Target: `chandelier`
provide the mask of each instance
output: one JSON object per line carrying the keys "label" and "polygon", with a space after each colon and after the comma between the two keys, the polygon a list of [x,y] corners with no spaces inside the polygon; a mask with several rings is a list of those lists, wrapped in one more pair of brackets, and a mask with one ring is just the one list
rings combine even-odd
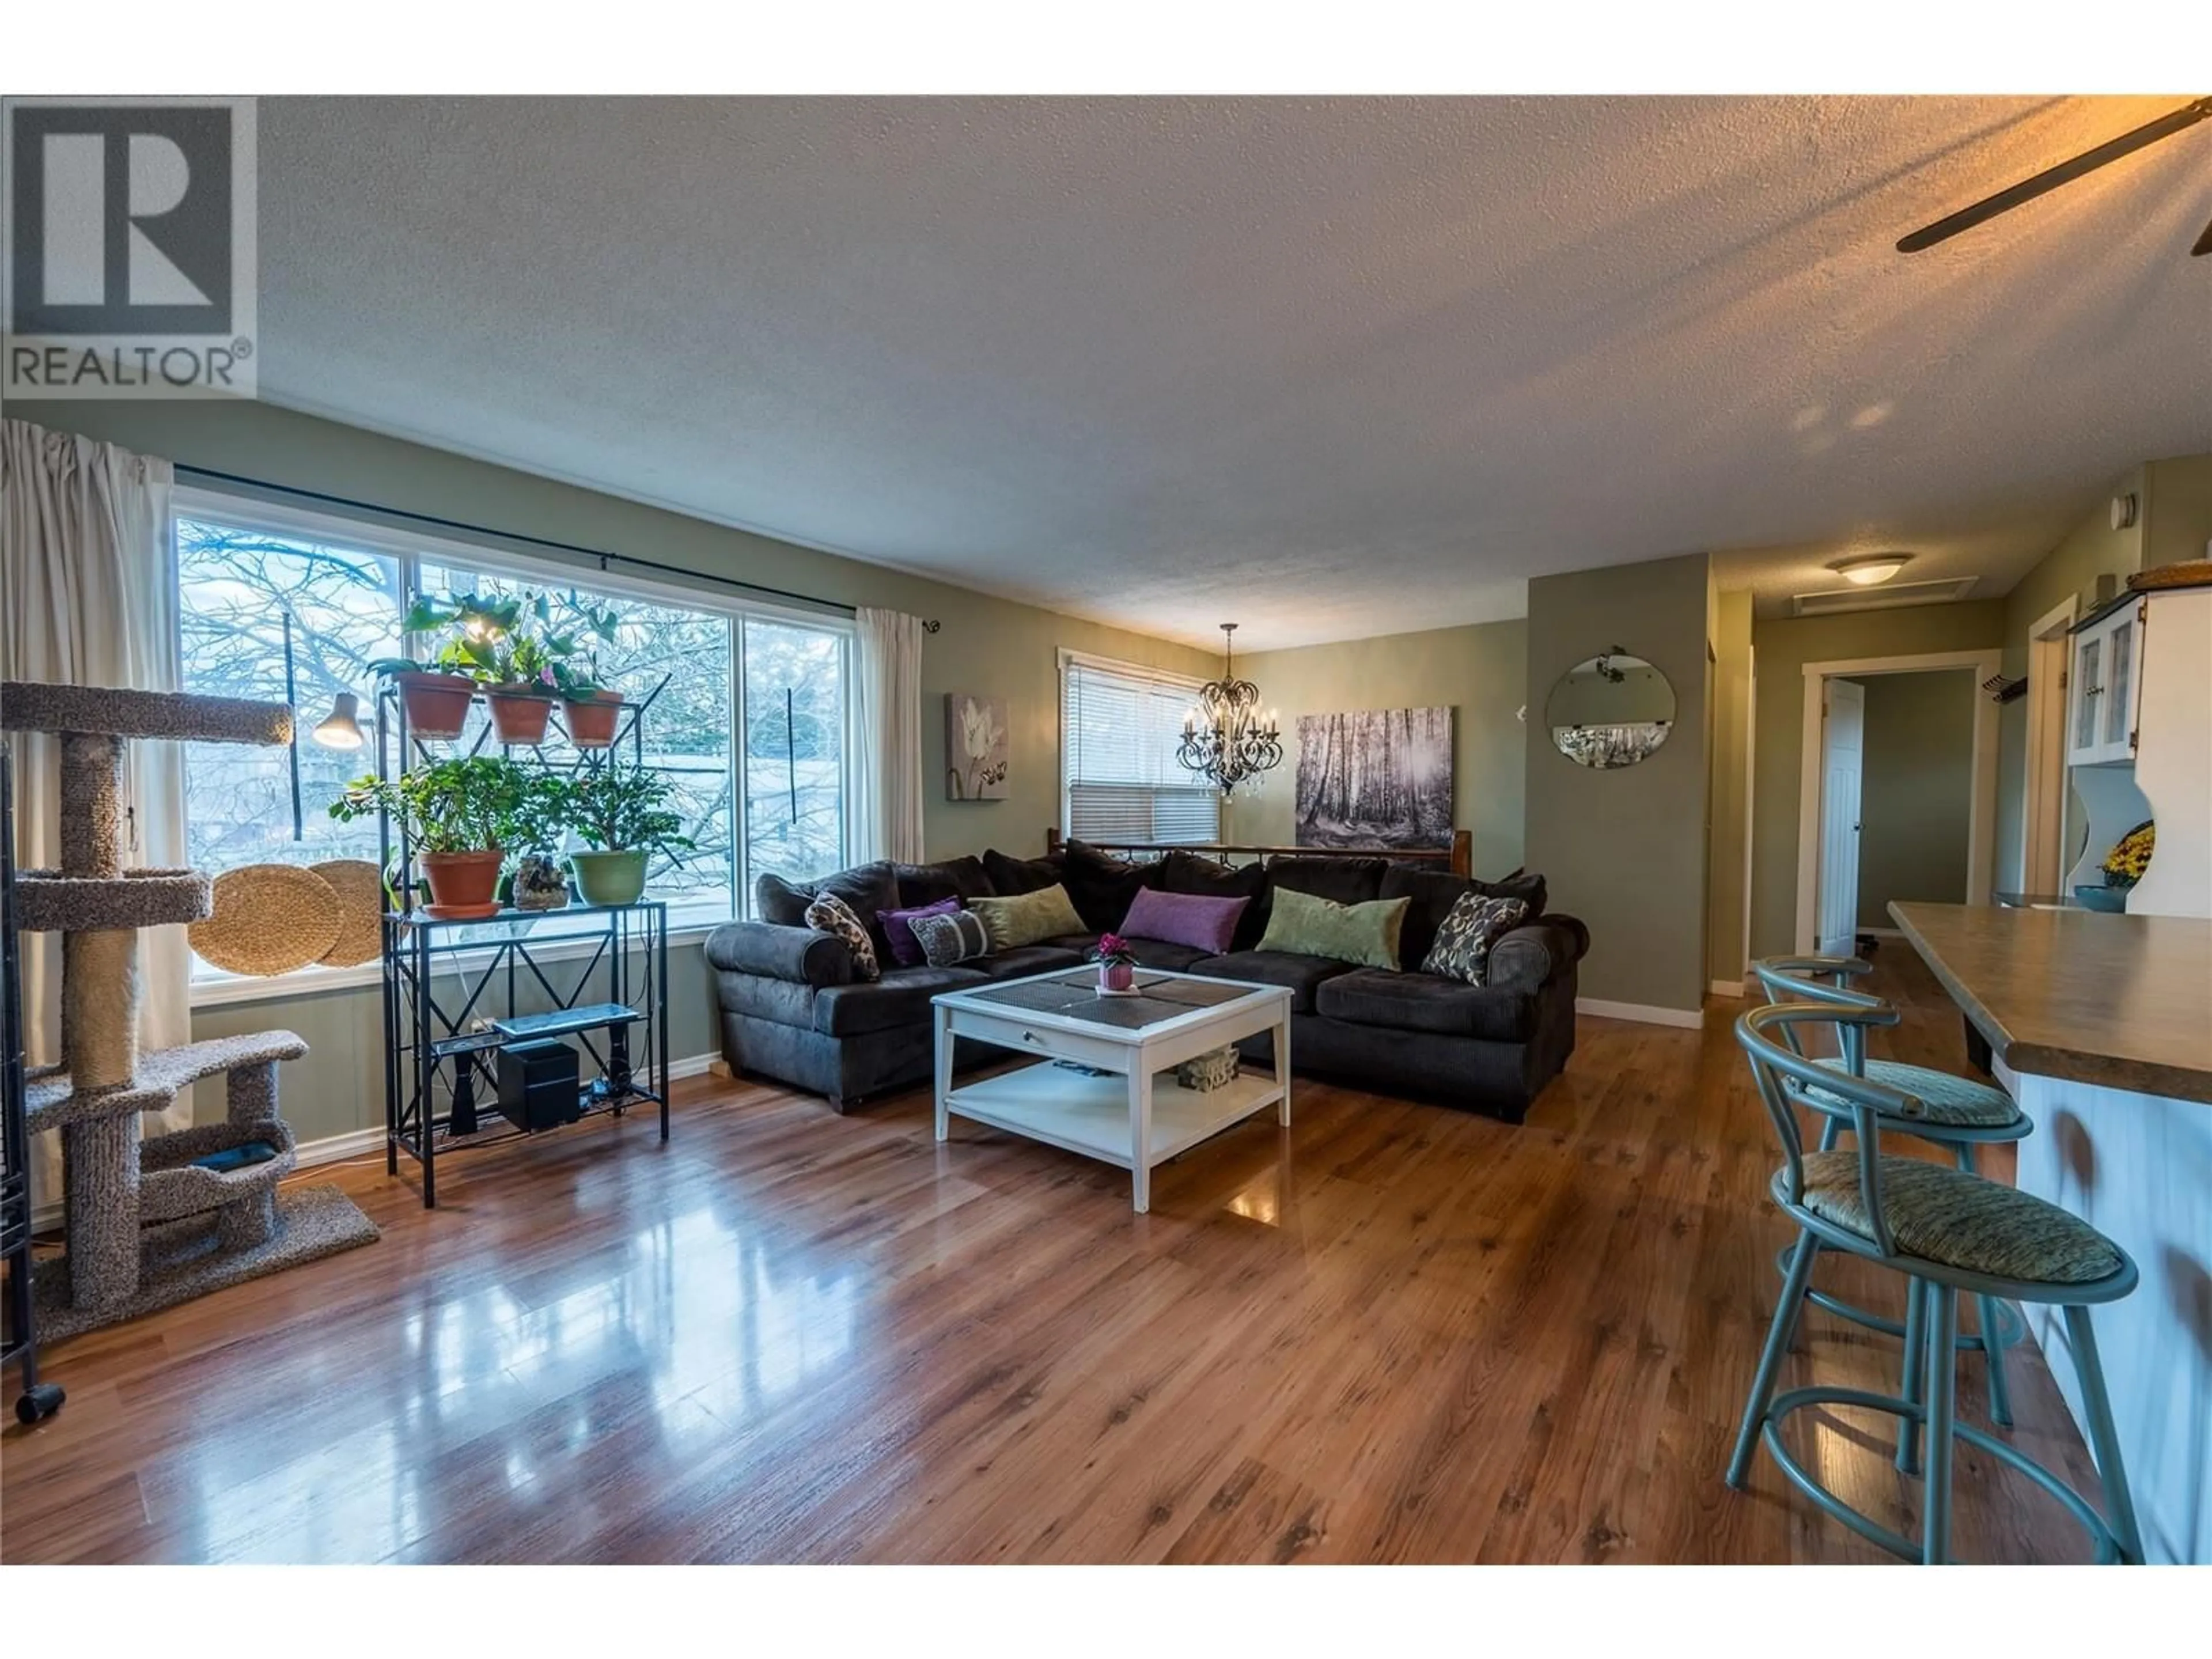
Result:
{"label": "chandelier", "polygon": [[1221,624],[1225,637],[1224,678],[1206,684],[1200,690],[1197,705],[1186,713],[1177,758],[1181,765],[1217,786],[1224,799],[1231,797],[1240,783],[1249,781],[1255,793],[1264,786],[1264,775],[1284,758],[1276,712],[1259,710],[1260,690],[1251,682],[1237,678],[1233,671],[1233,635],[1237,623]]}

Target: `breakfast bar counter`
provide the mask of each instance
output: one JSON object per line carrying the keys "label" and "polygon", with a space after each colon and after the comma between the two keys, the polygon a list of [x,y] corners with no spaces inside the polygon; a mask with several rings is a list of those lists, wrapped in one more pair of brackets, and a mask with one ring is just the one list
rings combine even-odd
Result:
{"label": "breakfast bar counter", "polygon": [[[1899,902],[1889,913],[1991,1051],[1995,1073],[2037,1126],[2019,1147],[2018,1186],[2091,1222],[2134,1257],[2142,1279],[2133,1296],[2096,1312],[2096,1331],[2148,1557],[2154,1561],[2212,1561],[2212,920]],[[2060,1321],[2041,1308],[2029,1310],[2029,1323],[2078,1422],[2082,1402]]]}

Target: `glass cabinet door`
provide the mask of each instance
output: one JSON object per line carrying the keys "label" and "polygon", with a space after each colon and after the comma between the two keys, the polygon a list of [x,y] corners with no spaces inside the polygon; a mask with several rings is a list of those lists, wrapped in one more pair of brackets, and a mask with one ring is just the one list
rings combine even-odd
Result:
{"label": "glass cabinet door", "polygon": [[2098,684],[2101,658],[2100,633],[2091,633],[2078,637],[2074,665],[2073,696],[2074,715],[2071,726],[2070,751],[2077,759],[2095,749],[2100,738]]}
{"label": "glass cabinet door", "polygon": [[2110,759],[2127,758],[2132,729],[2132,695],[2136,652],[2136,614],[2132,609],[2116,617],[2106,634],[2104,678],[2106,689],[2099,696],[2100,729],[2098,744]]}

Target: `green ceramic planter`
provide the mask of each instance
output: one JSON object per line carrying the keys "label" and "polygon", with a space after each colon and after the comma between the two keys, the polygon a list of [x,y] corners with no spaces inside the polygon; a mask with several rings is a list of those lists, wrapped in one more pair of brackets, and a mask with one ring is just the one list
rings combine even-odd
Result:
{"label": "green ceramic planter", "polygon": [[584,901],[590,905],[618,905],[635,902],[641,897],[646,883],[647,855],[642,850],[580,852],[570,854],[570,863]]}

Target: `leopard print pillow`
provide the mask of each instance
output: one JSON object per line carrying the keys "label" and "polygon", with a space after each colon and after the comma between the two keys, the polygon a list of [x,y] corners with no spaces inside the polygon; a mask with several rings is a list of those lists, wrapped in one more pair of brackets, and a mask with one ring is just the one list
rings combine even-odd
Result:
{"label": "leopard print pillow", "polygon": [[856,979],[871,983],[880,980],[881,970],[870,935],[855,912],[843,900],[830,893],[816,896],[805,909],[804,922],[810,928],[835,934],[847,944],[853,958]]}
{"label": "leopard print pillow", "polygon": [[1423,972],[1457,980],[1479,987],[1485,984],[1490,951],[1496,940],[1524,921],[1528,907],[1522,899],[1488,896],[1472,890],[1461,896],[1443,923],[1422,967]]}

